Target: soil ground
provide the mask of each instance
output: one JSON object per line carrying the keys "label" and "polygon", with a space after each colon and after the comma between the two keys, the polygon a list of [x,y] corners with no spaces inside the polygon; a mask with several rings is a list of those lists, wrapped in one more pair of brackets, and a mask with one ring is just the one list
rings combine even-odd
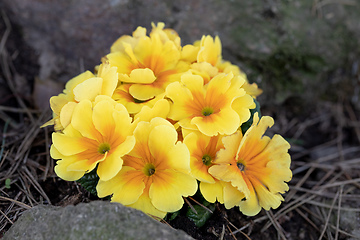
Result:
{"label": "soil ground", "polygon": [[[179,216],[168,223],[175,228],[182,229],[196,239],[357,239],[360,234],[358,221],[360,205],[360,113],[346,96],[340,94],[334,102],[322,102],[300,108],[289,101],[280,106],[268,106],[262,109],[263,115],[269,115],[275,118],[275,126],[269,131],[270,135],[278,133],[285,137],[292,145],[291,149],[293,178],[290,184],[290,191],[284,195],[285,201],[277,210],[263,211],[255,217],[244,216],[237,208],[226,210],[221,204],[217,205],[213,215],[202,228],[198,228],[187,217]],[[52,128],[38,128],[51,117],[50,110],[38,110],[34,104],[34,90],[37,84],[35,80],[38,74],[37,55],[23,40],[19,28],[1,18],[0,23],[0,97],[0,146],[0,238],[20,216],[23,211],[39,204],[48,204],[63,206],[96,200],[97,198],[88,193],[77,182],[67,182],[58,178],[53,171],[54,162],[49,155]],[[350,77],[344,69],[344,78]],[[353,78],[360,75],[352,74]]]}

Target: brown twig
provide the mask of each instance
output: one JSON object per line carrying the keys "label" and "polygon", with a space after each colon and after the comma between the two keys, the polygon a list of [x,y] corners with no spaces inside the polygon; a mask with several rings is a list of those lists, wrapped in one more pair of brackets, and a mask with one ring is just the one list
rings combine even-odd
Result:
{"label": "brown twig", "polygon": [[7,201],[13,202],[18,205],[26,209],[30,209],[31,207],[26,204],[23,203],[12,199],[10,198],[5,197],[1,196],[0,195],[0,199]]}

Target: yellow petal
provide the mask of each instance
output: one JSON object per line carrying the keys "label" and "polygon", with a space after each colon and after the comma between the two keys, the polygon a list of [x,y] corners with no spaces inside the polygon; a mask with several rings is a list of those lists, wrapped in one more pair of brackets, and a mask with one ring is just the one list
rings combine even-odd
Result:
{"label": "yellow petal", "polygon": [[191,70],[192,72],[202,76],[204,78],[208,78],[208,80],[203,82],[205,83],[203,84],[207,84],[210,80],[212,78],[218,74],[219,72],[218,68],[211,65],[210,63],[206,62],[202,62],[200,63],[195,63],[191,64]]}
{"label": "yellow petal", "polygon": [[193,46],[195,45],[187,44],[189,45],[185,45],[182,49],[181,56],[182,61],[183,60],[191,63],[196,61],[198,50],[199,52],[199,47]]}
{"label": "yellow petal", "polygon": [[251,109],[255,107],[253,98],[249,95],[248,96],[247,94],[243,96],[235,99],[231,106],[238,114],[240,118],[240,124],[241,124],[249,120],[250,116],[251,116],[249,108],[250,109]]}
{"label": "yellow petal", "polygon": [[143,121],[138,123],[134,131],[134,137],[135,135],[137,145],[141,144],[147,147],[148,143],[149,134],[151,130],[151,126],[149,122],[143,122]]}
{"label": "yellow petal", "polygon": [[[127,74],[130,74],[131,70],[135,67],[137,62],[136,58],[134,59],[129,59],[129,58],[128,54],[121,52],[114,52],[112,53],[111,53],[106,56],[111,66],[116,67],[117,67],[118,76],[120,81],[122,81],[121,76],[127,76],[128,78]],[[131,45],[130,48],[131,50]]]}
{"label": "yellow petal", "polygon": [[253,97],[255,98],[260,95],[262,94],[263,90],[259,88],[258,87],[256,83],[253,83],[251,84],[247,82],[242,86],[247,93],[248,94]]}
{"label": "yellow petal", "polygon": [[181,142],[177,142],[173,148],[169,149],[168,154],[168,164],[174,169],[180,172],[186,173],[190,173],[190,154],[188,149],[185,144]]}
{"label": "yellow petal", "polygon": [[234,187],[238,188],[238,190],[244,193],[246,197],[250,195],[249,190],[247,184],[244,179],[241,172],[240,171],[237,167],[235,163],[231,165],[214,165],[209,168],[209,173],[218,179],[227,182],[231,182],[231,183]]}
{"label": "yellow petal", "polygon": [[[118,173],[116,176],[111,179],[107,181],[103,181],[100,179],[97,184],[96,189],[98,197],[102,198],[113,194],[115,192],[119,192],[117,191],[121,190],[122,185],[118,183],[121,183],[122,175],[121,177]],[[123,171],[127,171],[124,169],[129,168],[124,166]],[[133,170],[135,169],[130,168]]]}
{"label": "yellow petal", "polygon": [[148,122],[155,117],[160,117],[166,119],[168,114],[170,110],[170,104],[168,100],[164,99],[161,99],[155,103],[155,105],[151,108],[147,106],[144,106],[139,113],[135,115],[134,120],[134,121],[138,119],[140,120],[138,121],[146,121]]}
{"label": "yellow petal", "polygon": [[117,146],[115,150],[110,152],[107,156],[105,160],[99,163],[97,171],[98,175],[101,180],[106,181],[112,178],[121,170],[123,163],[122,155],[123,156],[129,153],[133,148],[135,144],[135,137],[133,136],[128,136],[125,141],[118,146]]}
{"label": "yellow petal", "polygon": [[215,183],[215,181],[212,176],[208,173],[208,166],[205,165],[202,160],[203,155],[206,154],[206,149],[209,143],[210,138],[204,136],[200,134],[194,133],[196,132],[191,132],[184,138],[183,142],[185,143],[189,150],[191,156],[190,158],[190,162],[191,174],[195,177],[200,181],[202,182]]}
{"label": "yellow petal", "polygon": [[[233,79],[234,75],[231,73],[227,74],[221,73],[217,75],[209,82],[207,92],[207,97],[208,97],[213,101],[218,101],[217,97],[221,96],[221,94],[224,94],[230,87],[232,83],[231,80]],[[238,91],[239,93],[241,92],[239,91]]]}
{"label": "yellow petal", "polygon": [[103,80],[101,92],[101,94],[109,96],[112,96],[118,84],[118,77],[117,68],[115,67],[109,67],[111,66],[107,63],[104,63],[100,66],[99,71],[99,78],[100,76]]}
{"label": "yellow petal", "polygon": [[165,212],[173,212],[178,210],[182,207],[184,202],[183,197],[195,194],[197,189],[197,184],[196,179],[186,174],[173,171],[174,170],[167,170],[160,173],[154,173],[158,176],[153,177],[153,182],[149,190],[149,195],[151,199],[153,205],[158,209]]}
{"label": "yellow petal", "polygon": [[65,160],[57,161],[57,164],[54,169],[56,175],[63,179],[67,181],[75,181],[81,178],[85,173],[85,171],[72,171],[68,170],[68,166],[72,164],[74,162],[72,161],[67,159]]}
{"label": "yellow petal", "polygon": [[261,182],[265,185],[266,185],[270,192],[275,193],[279,192],[280,193],[284,193],[289,190],[289,189],[288,185],[284,182],[288,182],[290,181],[292,177],[292,173],[290,169],[288,168],[284,168],[276,161],[272,161],[267,164],[266,168],[270,173],[266,175],[262,175],[261,178]]}
{"label": "yellow petal", "polygon": [[131,123],[132,122],[132,118],[131,118],[125,108],[124,110],[120,111],[116,111],[112,113],[112,116],[116,125],[115,124],[115,129],[112,129],[113,133],[114,136],[118,136],[119,141],[120,140],[124,140],[125,137],[131,135],[132,135],[133,132],[136,125]]}
{"label": "yellow petal", "polygon": [[223,187],[220,181],[214,181],[214,183],[212,183],[200,182],[200,185],[199,185],[201,193],[206,200],[207,201],[213,203],[217,200],[221,203],[224,203],[223,188]]}
{"label": "yellow petal", "polygon": [[93,123],[96,129],[104,136],[111,136],[114,128],[115,128],[115,124],[114,120],[112,116],[114,111],[114,106],[112,102],[110,101],[104,101],[106,100],[98,102],[95,106],[94,105],[92,116]]}
{"label": "yellow petal", "polygon": [[223,184],[224,198],[224,202],[225,208],[230,209],[237,205],[239,205],[241,202],[245,197],[244,193],[243,193],[236,188],[237,187],[232,186],[232,184],[228,182],[224,183]]}
{"label": "yellow petal", "polygon": [[274,123],[274,121],[271,117],[267,116],[263,116],[258,124],[258,113],[254,114],[253,124],[246,132],[239,147],[240,152],[238,153],[245,159],[249,159],[248,155],[249,156],[255,156],[264,150],[264,149],[269,142],[271,140],[267,137],[263,136],[268,127],[271,127]]}
{"label": "yellow petal", "polygon": [[165,153],[171,149],[174,148],[176,142],[178,138],[177,133],[174,127],[165,125],[161,125],[153,128],[149,135],[149,139],[148,144],[151,154],[155,157],[159,157],[166,156]]}
{"label": "yellow petal", "polygon": [[240,125],[240,120],[239,116],[235,111],[230,108],[225,108],[227,109],[223,109],[218,113],[211,114],[210,116],[198,117],[194,117],[191,121],[191,123],[197,126],[200,132],[208,136],[214,136],[218,134],[226,135],[230,135],[236,132],[236,131]]}
{"label": "yellow petal", "polygon": [[76,102],[68,102],[68,103],[64,105],[60,112],[60,121],[61,125],[65,128],[70,124],[74,109],[77,104]]}
{"label": "yellow petal", "polygon": [[94,74],[89,71],[86,71],[82,73],[68,81],[65,86],[64,93],[69,97],[69,101],[72,100],[74,100],[74,95],[73,91],[75,87],[86,80],[94,77]]}
{"label": "yellow petal", "polygon": [[217,157],[214,162],[215,163],[219,164],[236,163],[237,159],[235,159],[235,157],[238,151],[238,146],[239,146],[243,136],[242,137],[242,132],[238,131],[237,132],[231,135],[223,137],[222,140],[225,149],[220,149],[218,153],[217,152]]}
{"label": "yellow petal", "polygon": [[68,156],[80,153],[88,149],[87,148],[87,147],[83,142],[81,138],[74,137],[70,137],[61,133],[56,132],[52,134],[52,138],[54,147],[64,156]]}
{"label": "yellow petal", "polygon": [[215,182],[214,178],[207,172],[208,168],[203,162],[198,160],[193,157],[191,157],[190,167],[191,169],[191,174],[197,179],[202,182],[213,183]]}
{"label": "yellow petal", "polygon": [[57,115],[59,115],[62,108],[68,101],[69,103],[69,97],[67,95],[63,94],[59,94],[58,96],[54,96],[50,98],[50,105],[53,112]]}
{"label": "yellow petal", "polygon": [[175,82],[170,84],[169,84],[166,89],[166,96],[170,98],[174,103],[171,107],[170,113],[169,114],[169,118],[176,120],[184,119],[190,116],[192,113],[188,111],[187,110],[183,105],[183,102],[191,102],[193,99],[192,95],[189,89],[182,87],[182,86],[179,82]]}
{"label": "yellow petal", "polygon": [[156,78],[153,71],[152,70],[148,68],[143,68],[145,69],[136,69],[132,70],[129,77],[130,77],[130,83],[135,83],[148,84],[153,83],[156,79]]}
{"label": "yellow petal", "polygon": [[99,162],[103,161],[106,157],[106,154],[99,156],[97,160],[93,162],[92,162],[87,159],[78,159],[68,166],[67,170],[70,171],[84,171],[89,172],[93,170]]}
{"label": "yellow petal", "polygon": [[283,168],[290,168],[290,165],[291,161],[290,156],[287,152],[290,148],[290,144],[281,136],[277,134],[275,134],[269,143],[264,151],[264,152],[269,154],[270,158],[271,161],[275,161],[279,163]]}
{"label": "yellow petal", "polygon": [[164,93],[165,89],[164,90],[162,86],[157,86],[149,84],[133,84],[129,89],[129,93],[136,99],[143,101],[149,100],[155,97],[160,94]]}
{"label": "yellow petal", "polygon": [[212,64],[214,67],[221,59],[221,44],[220,40],[218,36],[215,37],[215,41],[211,36],[203,36],[201,40],[199,54],[198,52],[197,61],[200,62],[208,62]]}
{"label": "yellow petal", "polygon": [[80,101],[86,99],[91,100],[89,101],[94,101],[95,97],[101,93],[102,86],[103,82],[103,79],[98,77],[93,77],[95,78],[91,78],[79,84],[75,87],[73,91],[75,96],[75,100],[79,102]]}
{"label": "yellow petal", "polygon": [[66,157],[58,151],[54,145],[53,143],[50,148],[50,154],[53,159],[63,159],[61,158]]}
{"label": "yellow petal", "polygon": [[240,202],[239,204],[239,208],[242,213],[248,216],[254,216],[260,212],[261,211],[261,207],[259,204],[259,202],[256,194],[253,188],[250,192],[249,196],[246,197],[246,200]]}
{"label": "yellow petal", "polygon": [[75,129],[79,131],[84,137],[89,138],[95,140],[99,139],[99,133],[96,129],[92,121],[92,113],[93,115],[92,107],[92,103],[88,100],[84,100],[80,102],[79,102],[75,108],[73,114],[73,116],[71,122]]}
{"label": "yellow petal", "polygon": [[145,177],[143,173],[139,171],[137,171],[130,167],[124,166],[122,170],[119,173],[118,180],[119,180],[117,184],[119,184],[121,188],[118,189],[114,194],[112,198],[112,201],[118,202],[124,205],[127,205],[135,203],[139,198],[142,194],[145,187],[145,185],[143,181],[144,177]]}
{"label": "yellow petal", "polygon": [[[201,76],[195,75],[188,73],[190,74],[183,74],[181,77],[181,82],[183,85],[183,87],[185,87],[191,91],[192,93],[197,92],[203,92],[203,88],[204,82],[203,78]],[[176,101],[175,99],[174,101]]]}
{"label": "yellow petal", "polygon": [[143,193],[135,203],[126,206],[131,207],[140,210],[146,213],[147,214],[161,218],[163,218],[166,216],[167,212],[161,211],[156,208],[152,205],[150,197],[149,198],[148,193]]}
{"label": "yellow petal", "polygon": [[275,209],[279,207],[281,203],[282,200],[283,202],[283,197],[278,193],[272,193],[267,190],[263,185],[259,183],[260,184],[254,184],[255,190],[258,197],[259,205],[265,209],[266,210],[270,210],[270,208],[271,208]]}

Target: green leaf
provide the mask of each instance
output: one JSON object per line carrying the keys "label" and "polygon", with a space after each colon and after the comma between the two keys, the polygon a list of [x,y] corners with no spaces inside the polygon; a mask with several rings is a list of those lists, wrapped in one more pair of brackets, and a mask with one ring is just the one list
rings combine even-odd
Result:
{"label": "green leaf", "polygon": [[[193,221],[197,227],[201,228],[212,215],[213,214],[203,207],[199,205],[193,205],[193,207],[196,211],[198,213],[196,213],[189,207],[188,207],[186,215],[189,219]],[[216,210],[215,209],[215,203],[210,203],[206,201],[205,200],[202,204],[208,208],[212,211]]]}
{"label": "green leaf", "polygon": [[181,210],[177,210],[179,211],[168,213],[167,214],[165,218],[166,220],[167,221],[169,222],[175,219],[180,213]]}
{"label": "green leaf", "polygon": [[10,184],[11,186],[11,179],[7,178],[5,181],[5,188],[10,189],[11,188]]}
{"label": "green leaf", "polygon": [[89,192],[94,195],[97,196],[96,186],[99,180],[99,178],[96,172],[96,169],[94,169],[94,170],[86,174],[81,178],[78,180],[76,181],[81,184],[82,187]]}
{"label": "green leaf", "polygon": [[251,115],[248,121],[244,123],[241,125],[241,129],[243,134],[250,128],[253,122],[253,117],[256,112],[258,112],[259,118],[261,118],[260,105],[259,103],[255,98],[254,101],[256,105],[257,106],[253,109],[250,109]]}

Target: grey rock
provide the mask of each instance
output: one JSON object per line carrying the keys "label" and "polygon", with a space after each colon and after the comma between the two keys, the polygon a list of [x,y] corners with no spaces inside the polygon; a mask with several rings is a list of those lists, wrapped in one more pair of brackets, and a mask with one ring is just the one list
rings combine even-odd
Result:
{"label": "grey rock", "polygon": [[95,201],[88,203],[81,203],[75,206],[70,205],[65,207],[60,207],[40,205],[24,212],[23,214],[4,236],[3,240],[14,240],[18,239],[25,240],[81,240],[96,239],[113,240],[117,239],[136,240],[163,239],[163,240],[174,239],[193,239],[182,231],[173,229],[168,226],[153,219],[140,211],[126,207],[120,204],[103,201]]}

